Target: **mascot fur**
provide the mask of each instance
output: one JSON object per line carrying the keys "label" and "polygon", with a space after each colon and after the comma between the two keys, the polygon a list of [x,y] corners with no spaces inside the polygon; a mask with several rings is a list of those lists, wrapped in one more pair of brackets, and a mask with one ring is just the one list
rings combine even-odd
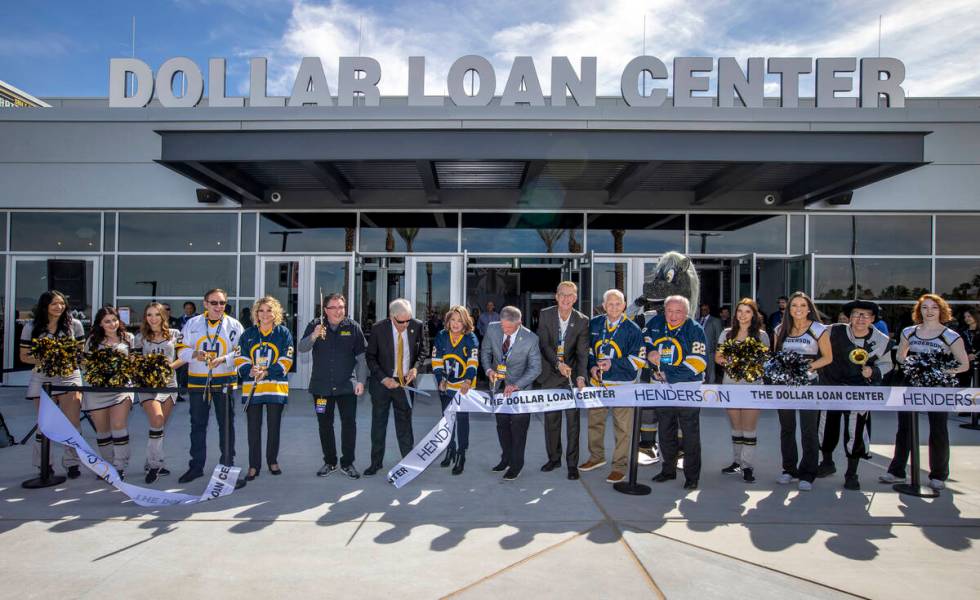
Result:
{"label": "mascot fur", "polygon": [[661,305],[666,297],[673,295],[680,295],[686,297],[690,302],[690,317],[696,319],[699,304],[699,278],[692,260],[677,252],[667,252],[660,259],[653,273],[645,278],[643,286],[643,298],[648,302],[652,302]]}

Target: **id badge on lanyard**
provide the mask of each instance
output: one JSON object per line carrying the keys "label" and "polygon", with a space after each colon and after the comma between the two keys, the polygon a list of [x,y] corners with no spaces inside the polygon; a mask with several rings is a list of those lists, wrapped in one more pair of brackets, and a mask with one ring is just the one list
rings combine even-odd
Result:
{"label": "id badge on lanyard", "polygon": [[218,352],[220,345],[220,335],[222,324],[224,322],[219,322],[216,329],[213,337],[207,333],[207,328],[205,332],[206,341],[204,346],[204,350],[207,363],[218,357]]}
{"label": "id badge on lanyard", "polygon": [[262,343],[256,352],[255,366],[266,371],[269,367],[271,360],[272,351],[269,347],[267,343]]}

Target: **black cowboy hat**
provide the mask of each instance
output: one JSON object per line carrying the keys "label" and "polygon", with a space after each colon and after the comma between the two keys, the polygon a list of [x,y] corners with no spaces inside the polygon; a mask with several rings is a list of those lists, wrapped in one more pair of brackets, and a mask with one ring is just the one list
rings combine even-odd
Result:
{"label": "black cowboy hat", "polygon": [[843,311],[849,318],[851,313],[854,309],[862,309],[871,311],[875,320],[878,320],[880,309],[877,303],[866,300],[854,300],[843,305]]}

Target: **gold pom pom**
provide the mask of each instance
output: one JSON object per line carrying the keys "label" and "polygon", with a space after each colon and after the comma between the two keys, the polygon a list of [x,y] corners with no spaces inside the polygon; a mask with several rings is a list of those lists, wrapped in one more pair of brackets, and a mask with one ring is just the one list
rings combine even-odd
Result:
{"label": "gold pom pom", "polygon": [[44,337],[32,339],[31,355],[36,359],[38,370],[48,377],[68,377],[78,369],[81,350],[81,343],[73,338],[61,336],[63,337]]}

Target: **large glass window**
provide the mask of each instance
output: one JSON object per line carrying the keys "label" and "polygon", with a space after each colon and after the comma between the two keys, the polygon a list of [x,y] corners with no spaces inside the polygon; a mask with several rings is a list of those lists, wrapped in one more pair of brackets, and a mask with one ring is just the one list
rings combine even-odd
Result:
{"label": "large glass window", "polygon": [[805,215],[790,215],[790,253],[796,255],[805,253]]}
{"label": "large glass window", "polygon": [[0,213],[0,250],[7,250],[7,231],[8,213]]}
{"label": "large glass window", "polygon": [[690,254],[734,254],[743,253],[786,254],[786,215],[730,214],[690,214],[689,249]]}
{"label": "large glass window", "polygon": [[924,293],[928,292],[930,287],[931,263],[930,259],[849,259],[845,258],[823,259],[815,260],[815,294],[818,299],[827,300],[871,299],[894,300],[914,300]]}
{"label": "large glass window", "polygon": [[622,262],[617,262],[613,263],[597,263],[593,265],[593,279],[594,283],[592,294],[593,316],[604,314],[602,306],[603,301],[602,297],[605,292],[610,289],[618,289],[625,293],[627,283],[626,279],[627,269],[627,264]]}
{"label": "large glass window", "polygon": [[260,252],[354,252],[356,232],[356,213],[261,213],[260,217],[259,248]]}
{"label": "large glass window", "polygon": [[429,335],[434,336],[442,327],[442,318],[450,308],[452,263],[448,262],[427,261],[417,263],[415,316],[429,325]]}
{"label": "large glass window", "polygon": [[152,256],[119,255],[118,260],[118,296],[171,297],[201,297],[207,289],[218,288],[224,289],[232,296],[236,296],[237,257],[232,255]]}
{"label": "large glass window", "polygon": [[237,213],[119,213],[119,251],[150,252],[237,252],[238,218]]}
{"label": "large glass window", "polygon": [[936,255],[980,255],[980,216],[971,216],[959,215],[955,216],[936,216]]}
{"label": "large glass window", "polygon": [[936,292],[949,300],[966,300],[975,301],[980,300],[980,260],[974,259],[936,259]]}
{"label": "large glass window", "polygon": [[241,217],[241,252],[255,252],[256,248],[256,213],[243,213]]}
{"label": "large glass window", "polygon": [[100,235],[102,228],[101,213],[95,212],[17,212],[11,213],[11,251],[47,251],[51,252],[98,251],[100,247]]}
{"label": "large glass window", "polygon": [[437,213],[414,212],[410,213],[362,213],[360,217],[361,222],[360,237],[360,252],[456,252],[458,243],[458,215],[454,213]]}
{"label": "large glass window", "polygon": [[598,213],[587,215],[587,233],[588,239],[587,250],[599,253],[632,253],[657,254],[672,251],[684,252],[684,240],[685,220],[683,215],[656,214]]}
{"label": "large glass window", "polygon": [[888,215],[810,215],[809,221],[810,225],[809,240],[810,252],[825,254],[853,255],[918,255],[931,253],[931,220],[928,215],[914,216]]}
{"label": "large glass window", "polygon": [[581,253],[583,249],[583,217],[581,213],[463,213],[462,249],[472,252],[501,253],[506,254],[529,253]]}
{"label": "large glass window", "polygon": [[103,220],[104,225],[103,234],[103,245],[105,251],[116,251],[116,220],[117,216],[115,212],[105,212]]}

